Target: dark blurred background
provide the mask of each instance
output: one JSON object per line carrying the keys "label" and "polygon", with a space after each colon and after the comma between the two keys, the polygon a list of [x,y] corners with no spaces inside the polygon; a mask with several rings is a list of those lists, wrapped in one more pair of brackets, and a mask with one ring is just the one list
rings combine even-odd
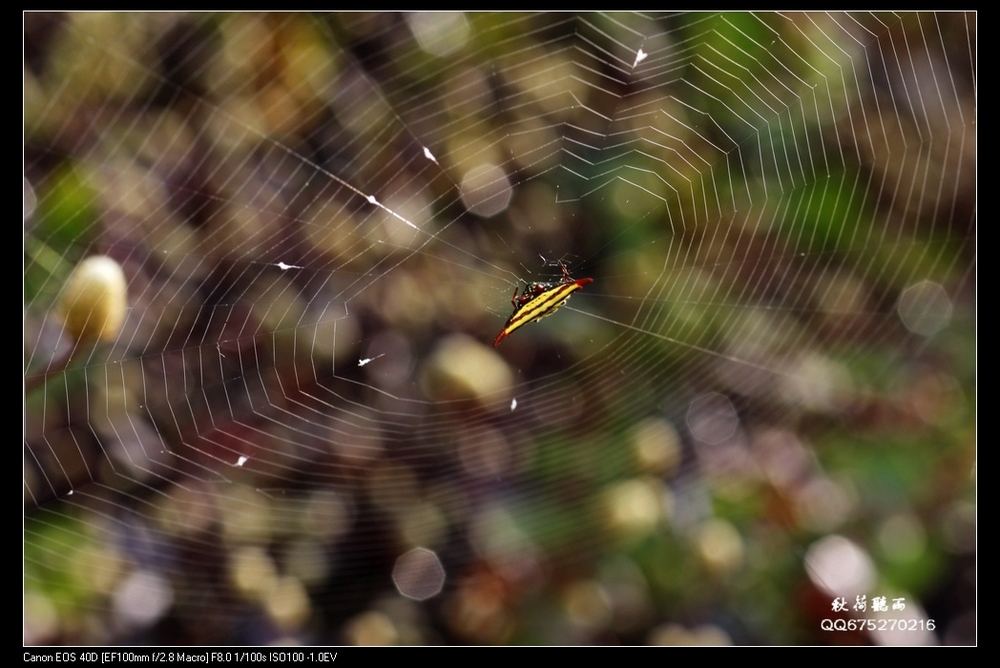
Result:
{"label": "dark blurred background", "polygon": [[[976,17],[975,13],[857,14],[308,14],[32,13],[24,14],[24,644],[975,644]],[[95,255],[111,256],[123,269],[128,291],[124,325],[103,342],[70,342],[59,297],[78,262]],[[595,279],[556,314],[490,346],[509,316],[514,286],[560,279],[559,260],[575,276]],[[879,621],[876,631],[826,631],[825,619]]]}

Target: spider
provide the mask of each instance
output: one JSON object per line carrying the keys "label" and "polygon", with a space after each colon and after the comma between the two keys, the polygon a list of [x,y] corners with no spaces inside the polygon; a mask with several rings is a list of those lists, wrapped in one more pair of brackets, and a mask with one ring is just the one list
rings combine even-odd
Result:
{"label": "spider", "polygon": [[516,287],[511,300],[514,311],[494,342],[494,348],[498,347],[503,339],[522,326],[550,315],[563,305],[575,291],[592,282],[592,278],[572,279],[564,264],[559,260],[562,277],[559,282],[542,282],[526,284],[520,296],[518,296]]}

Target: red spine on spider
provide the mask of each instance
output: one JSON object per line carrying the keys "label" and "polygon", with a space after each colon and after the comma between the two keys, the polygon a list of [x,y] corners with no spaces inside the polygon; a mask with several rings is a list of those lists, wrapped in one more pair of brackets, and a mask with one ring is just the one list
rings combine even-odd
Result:
{"label": "red spine on spider", "polygon": [[498,347],[502,340],[522,326],[550,315],[561,307],[573,293],[593,281],[593,278],[572,279],[564,265],[560,260],[559,265],[563,275],[559,282],[544,282],[526,284],[520,296],[518,296],[516,287],[511,301],[514,311],[507,322],[494,341],[494,348]]}

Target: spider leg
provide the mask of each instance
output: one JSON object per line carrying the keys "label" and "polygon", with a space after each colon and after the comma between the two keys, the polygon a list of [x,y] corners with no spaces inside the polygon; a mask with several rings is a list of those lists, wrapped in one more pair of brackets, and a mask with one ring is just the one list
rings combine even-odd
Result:
{"label": "spider leg", "polygon": [[515,289],[511,299],[511,302],[515,309],[518,307],[517,295],[518,289],[516,286]]}
{"label": "spider leg", "polygon": [[558,263],[561,269],[563,275],[562,282],[567,283],[573,282],[563,262],[559,259]]}

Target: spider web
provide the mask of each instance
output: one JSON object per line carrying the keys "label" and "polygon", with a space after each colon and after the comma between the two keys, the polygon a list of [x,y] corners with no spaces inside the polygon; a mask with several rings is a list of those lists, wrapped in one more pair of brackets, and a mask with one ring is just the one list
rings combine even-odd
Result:
{"label": "spider web", "polygon": [[[27,14],[24,18],[24,640],[25,644],[506,643],[975,643],[975,415],[976,15],[953,12],[906,14]],[[113,257],[127,278],[126,320],[106,341],[73,343],[63,328],[59,296],[75,266],[95,254]],[[521,328],[495,349],[490,344],[511,313],[510,294],[526,282],[559,281],[561,260],[574,278],[594,278],[553,316]],[[820,623],[832,619],[909,619],[907,631],[826,632]],[[906,609],[875,612],[880,596]]]}

